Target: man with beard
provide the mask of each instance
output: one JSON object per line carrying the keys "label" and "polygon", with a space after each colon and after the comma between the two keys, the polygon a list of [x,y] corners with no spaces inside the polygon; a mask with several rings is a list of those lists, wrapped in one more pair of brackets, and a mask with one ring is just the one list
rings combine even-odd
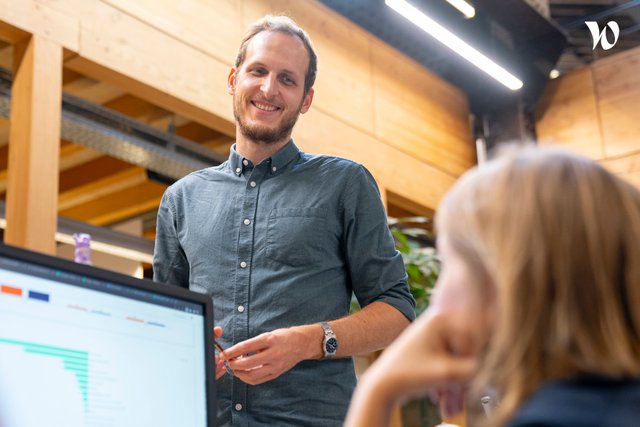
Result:
{"label": "man with beard", "polygon": [[[212,295],[214,306],[216,338],[226,350],[216,361],[219,425],[266,426],[342,426],[355,382],[352,355],[370,352],[387,346],[414,317],[414,302],[408,290],[406,272],[386,224],[386,217],[374,179],[364,167],[346,159],[302,153],[290,137],[298,116],[307,112],[313,100],[317,58],[307,34],[286,16],[266,16],[249,28],[228,78],[228,92],[232,95],[237,136],[228,160],[221,165],[190,174],[167,189],[159,208],[154,263],[154,279]],[[363,308],[348,316],[352,291]]]}

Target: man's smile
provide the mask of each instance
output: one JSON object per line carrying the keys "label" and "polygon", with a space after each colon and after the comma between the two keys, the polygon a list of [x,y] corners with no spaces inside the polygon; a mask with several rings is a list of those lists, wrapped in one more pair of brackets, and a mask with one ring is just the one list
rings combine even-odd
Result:
{"label": "man's smile", "polygon": [[275,111],[280,109],[280,107],[275,106],[275,105],[258,101],[251,101],[251,104],[258,109],[269,112]]}

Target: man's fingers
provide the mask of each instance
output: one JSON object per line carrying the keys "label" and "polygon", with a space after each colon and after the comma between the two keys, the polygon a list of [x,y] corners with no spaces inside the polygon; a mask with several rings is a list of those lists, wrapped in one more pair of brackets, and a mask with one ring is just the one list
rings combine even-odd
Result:
{"label": "man's fingers", "polygon": [[236,344],[233,346],[225,350],[225,356],[230,360],[253,353],[258,353],[266,348],[266,341],[263,334],[258,336],[250,339]]}
{"label": "man's fingers", "polygon": [[224,365],[224,361],[222,358],[216,357],[215,369],[216,373],[215,371],[216,380],[220,378],[226,373],[226,369]]}
{"label": "man's fingers", "polygon": [[278,375],[275,375],[270,366],[262,366],[257,368],[246,371],[234,371],[236,376],[241,380],[246,383],[251,385],[255,385],[263,383],[273,379]]}
{"label": "man's fingers", "polygon": [[222,327],[216,326],[218,327],[214,327],[214,337],[217,339],[221,337],[223,333],[223,331]]}
{"label": "man's fingers", "polygon": [[268,363],[269,359],[269,355],[268,352],[259,352],[261,353],[252,354],[248,356],[244,356],[234,359],[231,355],[227,354],[230,366],[234,371],[239,370],[251,370],[264,365]]}

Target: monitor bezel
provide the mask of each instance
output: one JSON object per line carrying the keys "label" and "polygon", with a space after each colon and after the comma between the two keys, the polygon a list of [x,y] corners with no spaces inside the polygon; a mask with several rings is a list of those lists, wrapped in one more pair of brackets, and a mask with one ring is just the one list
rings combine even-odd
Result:
{"label": "monitor bezel", "polygon": [[[215,427],[217,407],[216,402],[213,320],[213,305],[211,296],[194,292],[181,287],[153,281],[148,279],[140,279],[135,277],[89,265],[76,263],[66,259],[52,256],[0,242],[0,256],[56,269],[101,280],[132,287],[143,291],[156,292],[171,297],[202,305],[205,325],[204,331],[205,347],[205,375],[207,423],[206,427]],[[81,287],[92,288],[78,284],[76,285]]]}

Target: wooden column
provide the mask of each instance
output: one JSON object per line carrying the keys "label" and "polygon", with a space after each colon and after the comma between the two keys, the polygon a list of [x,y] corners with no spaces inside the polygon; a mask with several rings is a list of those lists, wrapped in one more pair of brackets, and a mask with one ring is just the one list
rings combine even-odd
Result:
{"label": "wooden column", "polygon": [[55,238],[57,218],[58,173],[60,138],[62,68],[62,46],[34,33],[25,40],[14,45],[14,70],[12,90],[9,145],[8,180],[6,210],[6,226],[4,239],[6,243],[49,254],[55,254]]}

